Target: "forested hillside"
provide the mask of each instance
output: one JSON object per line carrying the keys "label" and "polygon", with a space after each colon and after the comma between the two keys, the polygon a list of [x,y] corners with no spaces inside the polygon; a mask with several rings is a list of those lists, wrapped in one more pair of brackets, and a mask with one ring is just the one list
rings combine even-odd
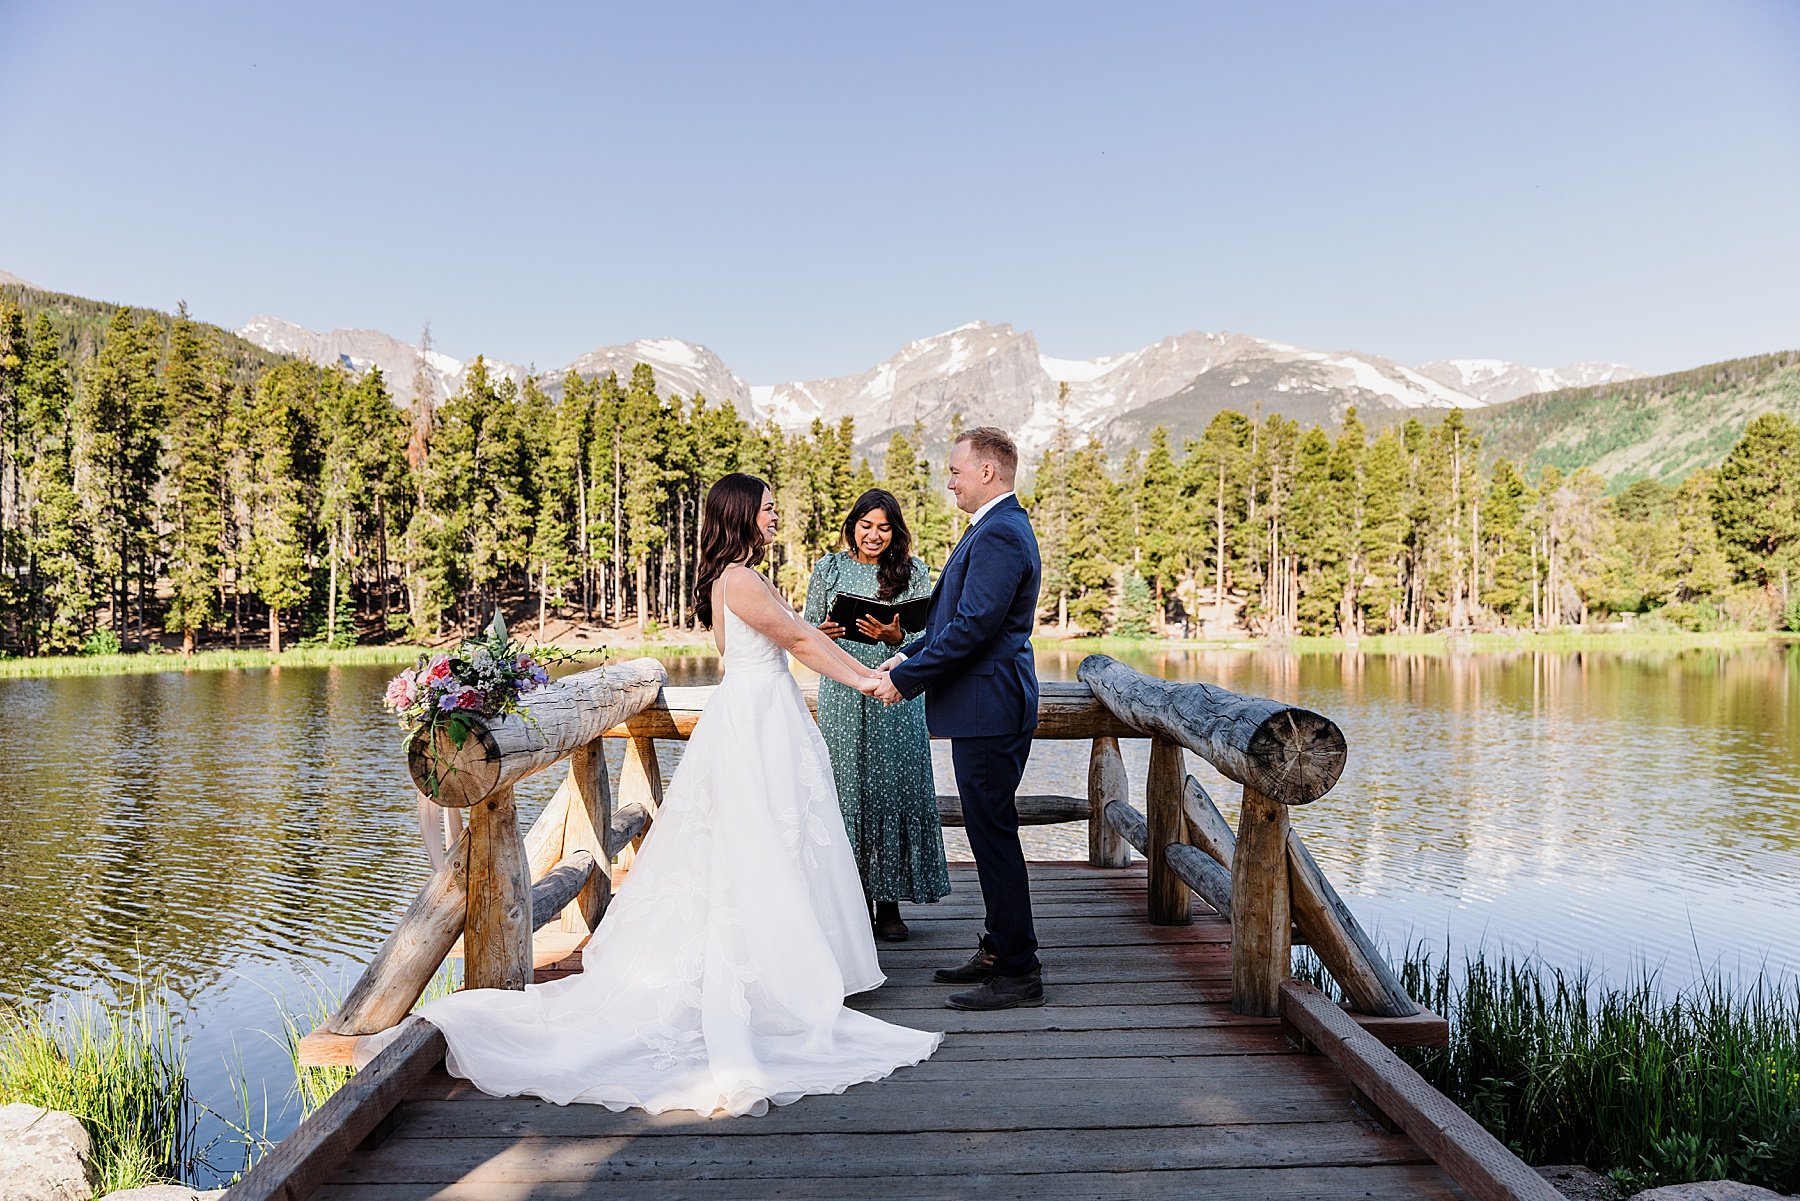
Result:
{"label": "forested hillside", "polygon": [[1800,350],[1723,362],[1683,372],[1613,384],[1543,393],[1468,413],[1469,426],[1482,437],[1489,459],[1507,457],[1532,469],[1554,466],[1566,471],[1589,467],[1612,481],[1615,489],[1642,478],[1673,485],[1697,469],[1718,466],[1754,415],[1775,411],[1800,420]]}
{"label": "forested hillside", "polygon": [[[774,487],[782,517],[771,566],[779,585],[798,598],[814,560],[837,545],[840,518],[861,490],[878,483],[898,494],[925,559],[941,564],[963,520],[947,506],[941,461],[922,452],[928,430],[896,433],[874,463],[859,456],[850,420],[794,433],[748,422],[727,404],[663,392],[650,366],[595,378],[566,374],[557,400],[537,381],[494,377],[478,358],[448,401],[396,406],[382,375],[277,358],[192,320],[25,293],[31,312],[0,297],[0,646],[11,655],[265,639],[271,644],[438,637],[475,627],[498,605],[518,620],[541,616],[644,629],[689,625],[700,505],[708,483],[732,469],[758,473]],[[1069,632],[1307,633],[1549,627],[1642,612],[1691,629],[1800,623],[1788,594],[1800,547],[1800,426],[1776,412],[1752,420],[1716,470],[1696,470],[1672,485],[1641,478],[1615,494],[1594,470],[1522,469],[1458,411],[1430,428],[1413,419],[1371,437],[1352,410],[1339,430],[1220,410],[1196,436],[1178,441],[1158,426],[1120,458],[1062,425],[1036,460],[1026,496],[1045,556],[1044,623]],[[1736,376],[1746,396],[1792,387],[1793,364],[1770,363]]]}

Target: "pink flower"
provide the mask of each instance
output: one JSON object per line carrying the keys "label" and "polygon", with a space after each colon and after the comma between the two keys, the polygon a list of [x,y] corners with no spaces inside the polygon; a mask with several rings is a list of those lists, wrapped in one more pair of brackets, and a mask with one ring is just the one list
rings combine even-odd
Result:
{"label": "pink flower", "polygon": [[417,690],[411,670],[406,670],[389,682],[385,697],[385,703],[388,707],[401,711],[409,709],[415,704],[417,697]]}
{"label": "pink flower", "polygon": [[433,659],[427,670],[424,678],[427,683],[436,683],[447,679],[451,673],[451,667],[448,656],[440,655]]}
{"label": "pink flower", "polygon": [[471,710],[481,708],[485,703],[485,697],[482,692],[472,687],[465,687],[457,694],[455,706],[458,710]]}

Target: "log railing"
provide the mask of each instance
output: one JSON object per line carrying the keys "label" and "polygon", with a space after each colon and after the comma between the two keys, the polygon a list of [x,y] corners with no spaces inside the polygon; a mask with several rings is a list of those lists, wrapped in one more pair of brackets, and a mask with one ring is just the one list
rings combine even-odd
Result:
{"label": "log railing", "polygon": [[[1144,675],[1105,655],[1085,658],[1077,676],[1111,715],[1151,742],[1143,814],[1130,806],[1122,760],[1112,738],[1096,738],[1090,773],[1090,863],[1115,867],[1121,862],[1118,844],[1099,826],[1099,819],[1149,860],[1148,919],[1157,925],[1189,923],[1191,896],[1197,894],[1232,922],[1232,1009],[1247,1015],[1278,1016],[1281,987],[1291,974],[1291,931],[1295,925],[1359,1013],[1380,1018],[1407,1018],[1421,1012],[1322,872],[1289,821],[1289,807],[1315,802],[1336,785],[1347,760],[1347,743],[1335,723],[1314,712],[1267,699],[1245,697],[1205,683],[1177,684]],[[1183,769],[1182,750],[1191,751],[1244,789],[1235,833],[1204,788]]]}
{"label": "log railing", "polygon": [[[1205,685],[1169,683],[1097,654],[1080,664],[1079,680],[1042,685],[1036,739],[1090,741],[1086,795],[1031,795],[1018,798],[1022,825],[1087,821],[1091,864],[1122,868],[1133,847],[1149,861],[1147,919],[1156,924],[1187,924],[1195,894],[1232,922],[1233,1007],[1243,1013],[1274,1017],[1290,966],[1291,927],[1297,927],[1360,1014],[1402,1019],[1420,1012],[1289,824],[1288,809],[1323,797],[1342,775],[1347,747],[1336,725],[1318,713]],[[415,740],[407,752],[423,812],[469,815],[467,829],[434,849],[435,871],[322,1034],[343,1039],[387,1030],[408,1013],[460,935],[464,945],[466,983],[473,987],[521,987],[532,978],[531,933],[552,923],[577,936],[592,930],[610,899],[610,863],[628,861],[661,802],[662,776],[656,741],[688,739],[713,688],[666,688],[661,664],[644,658],[564,677],[532,698],[530,717],[476,724],[461,746]],[[521,837],[512,798],[516,783],[533,773],[566,761],[568,775],[531,830]],[[1235,833],[1204,788],[1184,769],[1182,751],[1189,750],[1244,787],[1242,809]],[[1150,739],[1142,813],[1131,805],[1121,738]],[[616,809],[602,751],[606,738],[624,742]],[[937,798],[943,825],[963,823],[958,796]],[[805,687],[808,705],[816,708],[816,688]],[[435,842],[435,821],[427,821],[427,844]]]}
{"label": "log railing", "polygon": [[[465,979],[470,987],[523,987],[532,977],[532,932],[559,920],[565,929],[591,931],[610,900],[609,862],[642,834],[654,814],[657,789],[641,786],[614,812],[601,741],[605,731],[657,701],[667,673],[654,659],[641,659],[566,676],[531,696],[528,713],[489,722],[477,719],[459,747],[440,731],[435,745],[417,736],[406,754],[423,815],[433,805],[468,813],[467,825],[447,848],[435,846],[435,822],[424,822],[435,869],[342,1004],[302,1048],[303,1058],[320,1061],[346,1058],[337,1041],[388,1030],[408,1014],[459,938],[464,942]],[[568,776],[527,835],[520,835],[513,798],[515,784],[534,773],[566,761]]]}

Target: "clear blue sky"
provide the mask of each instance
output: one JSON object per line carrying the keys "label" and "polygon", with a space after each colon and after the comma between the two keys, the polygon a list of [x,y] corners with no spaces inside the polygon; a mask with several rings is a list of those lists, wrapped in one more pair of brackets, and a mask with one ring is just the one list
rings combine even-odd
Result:
{"label": "clear blue sky", "polygon": [[440,349],[557,367],[593,346],[667,334],[708,344],[755,384],[862,371],[912,339],[979,318],[1035,331],[1046,354],[1080,358],[1128,350],[1183,329],[1235,330],[1321,348],[1354,348],[1395,358],[1502,357],[1539,365],[1604,358],[1658,371],[1800,345],[1800,4],[1792,0],[1363,4],[726,3],[706,5],[101,4],[0,0],[0,267],[56,290],[166,308],[185,298],[196,316],[232,327],[263,311],[315,328],[369,326],[411,339],[428,318]]}

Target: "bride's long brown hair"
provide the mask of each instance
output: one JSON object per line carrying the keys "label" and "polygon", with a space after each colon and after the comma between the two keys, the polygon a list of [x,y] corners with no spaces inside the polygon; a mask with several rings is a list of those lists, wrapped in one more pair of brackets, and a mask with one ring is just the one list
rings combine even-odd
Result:
{"label": "bride's long brown hair", "polygon": [[712,585],[730,565],[745,564],[754,568],[763,561],[766,551],[758,521],[767,484],[759,478],[743,473],[732,473],[721,478],[709,489],[704,504],[700,534],[700,559],[694,586],[694,610],[702,626],[711,629],[713,624]]}

